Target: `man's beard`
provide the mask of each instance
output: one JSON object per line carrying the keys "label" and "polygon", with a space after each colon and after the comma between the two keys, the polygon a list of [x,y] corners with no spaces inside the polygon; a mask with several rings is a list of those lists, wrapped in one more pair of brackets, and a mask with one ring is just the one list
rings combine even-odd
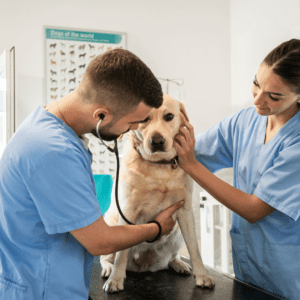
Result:
{"label": "man's beard", "polygon": [[[111,141],[116,139],[122,134],[117,135],[109,132],[113,124],[108,124],[99,129],[99,134],[102,139],[106,141]],[[91,133],[96,137],[98,138],[98,136],[96,130],[97,129],[92,129]]]}
{"label": "man's beard", "polygon": [[[106,141],[111,141],[116,139],[121,135],[111,134],[113,133],[108,133],[108,131],[103,131],[103,129],[99,129],[99,133],[101,138]],[[91,132],[94,136],[98,138],[98,137],[97,133],[95,129],[94,128]]]}

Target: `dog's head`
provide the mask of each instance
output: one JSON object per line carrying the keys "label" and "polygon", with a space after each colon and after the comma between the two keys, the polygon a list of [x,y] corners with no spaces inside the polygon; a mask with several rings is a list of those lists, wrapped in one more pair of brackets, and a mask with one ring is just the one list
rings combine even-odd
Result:
{"label": "dog's head", "polygon": [[174,138],[178,132],[182,121],[180,115],[180,102],[165,94],[163,96],[163,103],[161,107],[157,109],[153,109],[146,120],[148,121],[140,124],[137,130],[130,131],[127,135],[133,144],[135,148],[145,160],[156,162],[162,160],[170,160],[177,155],[176,151],[173,145]]}

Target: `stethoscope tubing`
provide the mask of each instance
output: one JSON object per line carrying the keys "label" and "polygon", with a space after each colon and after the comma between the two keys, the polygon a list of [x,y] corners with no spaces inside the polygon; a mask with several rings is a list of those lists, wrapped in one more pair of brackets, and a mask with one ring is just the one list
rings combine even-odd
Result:
{"label": "stethoscope tubing", "polygon": [[117,141],[115,138],[114,142],[115,144],[113,149],[107,145],[105,143],[102,139],[99,133],[99,127],[102,120],[101,118],[97,124],[96,128],[96,132],[98,137],[102,143],[110,152],[114,152],[116,153],[118,149],[117,146]]}
{"label": "stethoscope tubing", "polygon": [[[136,225],[128,220],[124,215],[121,210],[119,203],[118,197],[118,193],[119,173],[120,165],[119,160],[119,156],[117,144],[117,139],[114,140],[115,145],[113,149],[105,144],[101,137],[100,136],[99,131],[99,127],[102,120],[101,118],[100,120],[97,124],[96,130],[98,137],[102,143],[110,152],[114,152],[116,156],[117,164],[116,178],[115,193],[115,197],[118,210],[120,214],[124,221],[131,225]],[[154,220],[147,223],[156,223],[159,227],[159,232],[156,238],[155,239],[151,241],[147,241],[148,243],[152,243],[154,242],[160,237],[162,230],[161,226],[158,221],[157,221]]]}
{"label": "stethoscope tubing", "polygon": [[115,144],[113,149],[104,143],[99,133],[99,127],[102,120],[101,118],[97,124],[96,129],[97,135],[100,140],[105,147],[111,152],[114,152],[116,156],[117,164],[116,178],[115,193],[116,202],[118,210],[123,219],[129,224],[131,225],[135,225],[135,224],[131,222],[125,217],[120,208],[119,202],[118,199],[118,192],[119,174],[119,167],[120,169],[119,162],[119,156],[117,144],[117,140],[115,138],[114,142]]}

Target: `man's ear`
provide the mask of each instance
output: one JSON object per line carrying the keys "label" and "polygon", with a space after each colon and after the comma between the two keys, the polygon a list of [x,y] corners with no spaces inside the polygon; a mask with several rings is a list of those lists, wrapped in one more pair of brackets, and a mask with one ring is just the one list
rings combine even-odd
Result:
{"label": "man's ear", "polygon": [[95,110],[93,114],[93,118],[97,120],[98,122],[100,119],[100,117],[103,121],[103,123],[108,123],[112,121],[113,117],[109,109],[105,106],[102,106],[102,105],[97,109]]}

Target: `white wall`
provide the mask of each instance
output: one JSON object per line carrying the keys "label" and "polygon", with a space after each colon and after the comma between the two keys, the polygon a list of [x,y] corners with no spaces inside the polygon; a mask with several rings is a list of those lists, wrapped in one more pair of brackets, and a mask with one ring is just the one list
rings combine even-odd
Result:
{"label": "white wall", "polygon": [[253,97],[251,92],[252,82],[262,61],[273,48],[285,41],[291,39],[291,29],[300,24],[299,0],[253,0],[249,1],[237,0],[230,0],[231,39],[231,105],[234,112],[247,107],[253,106]]}
{"label": "white wall", "polygon": [[[119,0],[103,1],[56,0],[48,1],[42,0],[20,1],[14,0],[6,1],[0,0],[0,26],[1,30],[0,53],[6,48],[16,47],[17,127],[38,104],[43,102],[44,64],[44,48],[43,25],[98,30],[123,31],[128,33],[128,49],[140,57],[151,69],[156,76],[162,78],[183,78],[185,83],[183,88],[187,91],[186,109],[197,134],[204,131],[217,122],[230,111],[230,35],[229,0],[189,0],[185,1],[173,0],[131,0],[127,1]],[[176,88],[170,84],[170,88]]]}
{"label": "white wall", "polygon": [[[44,101],[44,42],[43,25],[98,30],[123,31],[128,33],[128,49],[140,57],[151,69],[158,78],[183,78],[185,82],[184,88],[187,92],[187,99],[185,105],[196,134],[203,132],[229,114],[242,108],[252,106],[253,100],[251,92],[252,81],[261,62],[268,52],[280,43],[290,38],[290,29],[300,24],[299,0],[145,0],[80,1],[76,0],[0,0],[0,53],[6,49],[16,46],[16,64],[17,126],[36,106]],[[198,221],[198,208],[195,212]],[[228,176],[225,169],[224,177]],[[200,191],[198,186],[196,192]]]}
{"label": "white wall", "polygon": [[[16,48],[16,69],[17,127],[36,106],[44,101],[44,44],[43,25],[51,26],[127,32],[128,36],[128,49],[141,58],[150,68],[158,78],[183,78],[185,82],[183,88],[186,92],[187,99],[184,103],[196,135],[206,130],[231,112],[230,100],[230,11],[229,0],[112,0],[108,1],[100,0],[96,1],[90,0],[0,0],[0,53],[5,49]],[[199,235],[199,206],[198,202],[200,187],[195,184],[194,197],[194,208],[197,232]],[[178,87],[170,85],[170,90]]]}

